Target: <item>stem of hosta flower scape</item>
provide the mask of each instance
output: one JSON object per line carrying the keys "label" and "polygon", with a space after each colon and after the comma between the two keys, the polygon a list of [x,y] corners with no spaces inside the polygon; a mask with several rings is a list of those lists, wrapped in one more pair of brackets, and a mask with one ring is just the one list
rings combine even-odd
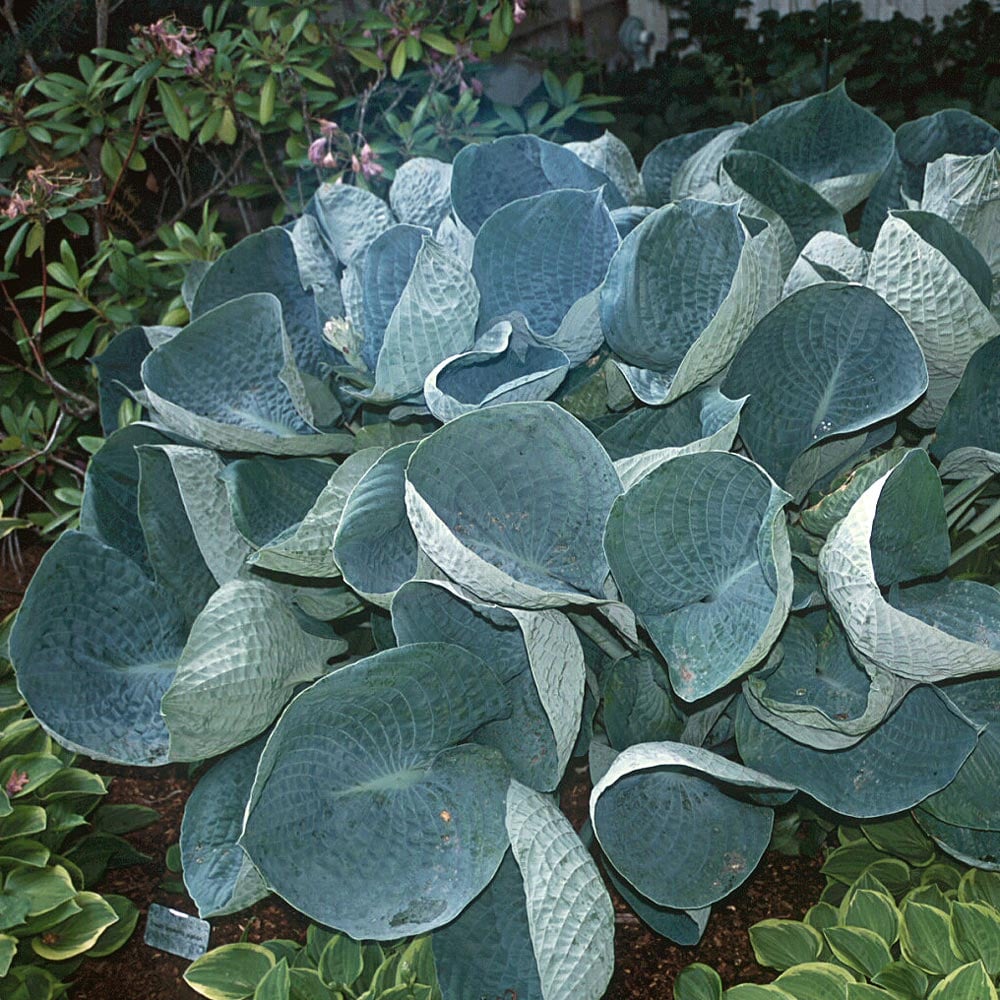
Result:
{"label": "stem of hosta flower scape", "polygon": [[[987,515],[991,515],[989,520],[985,521],[976,536],[958,548],[953,551],[949,566],[954,566],[961,560],[1000,534],[1000,501],[997,501],[969,526],[969,530],[974,530],[974,526],[980,523]],[[991,521],[995,522],[989,528],[984,527]]]}
{"label": "stem of hosta flower scape", "polygon": [[633,651],[623,644],[606,628],[589,615],[570,615],[574,625],[614,660],[622,659],[631,655]]}
{"label": "stem of hosta flower scape", "polygon": [[993,474],[988,472],[979,476],[963,480],[946,492],[944,499],[945,511],[955,520],[960,516],[959,511],[964,511],[978,496],[981,489]]}

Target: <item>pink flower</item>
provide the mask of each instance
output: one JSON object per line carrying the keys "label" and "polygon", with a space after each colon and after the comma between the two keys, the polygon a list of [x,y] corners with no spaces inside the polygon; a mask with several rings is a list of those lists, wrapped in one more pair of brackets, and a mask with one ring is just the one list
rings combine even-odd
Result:
{"label": "pink flower", "polygon": [[522,5],[521,0],[515,0],[513,15],[514,24],[521,24],[527,17],[527,9]]}
{"label": "pink flower", "polygon": [[21,216],[29,213],[33,205],[30,199],[26,199],[18,193],[15,193],[9,197],[7,206],[1,213],[10,219],[15,219]]}
{"label": "pink flower", "polygon": [[13,796],[18,794],[26,787],[30,780],[28,772],[19,772],[15,769],[11,774],[6,783],[5,789],[8,796]]}
{"label": "pink flower", "polygon": [[351,166],[352,170],[356,173],[361,172],[362,166],[360,161],[357,155],[352,155],[351,162]]}
{"label": "pink flower", "polygon": [[363,163],[361,169],[365,177],[370,179],[380,175],[383,173],[384,169],[382,165],[374,162],[367,163]]}
{"label": "pink flower", "polygon": [[329,155],[328,150],[328,143],[326,139],[321,137],[313,141],[310,145],[308,151],[308,159],[315,165],[321,165],[325,156]]}
{"label": "pink flower", "polygon": [[215,52],[214,48],[210,47],[205,47],[204,49],[194,49],[194,67],[196,72],[204,72],[210,65]]}
{"label": "pink flower", "polygon": [[331,152],[327,152],[324,156],[321,162],[321,165],[326,168],[335,168],[338,164],[337,156]]}

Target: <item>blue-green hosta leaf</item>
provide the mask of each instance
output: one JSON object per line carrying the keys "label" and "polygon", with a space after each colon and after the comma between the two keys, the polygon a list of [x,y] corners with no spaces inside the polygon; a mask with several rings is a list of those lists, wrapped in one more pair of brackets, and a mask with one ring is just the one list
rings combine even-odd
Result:
{"label": "blue-green hosta leaf", "polygon": [[582,365],[596,355],[604,345],[604,336],[600,315],[600,302],[601,286],[598,286],[572,304],[553,334],[545,336],[533,330],[529,331],[531,339],[539,346],[559,350],[567,356],[571,367]]}
{"label": "blue-green hosta leaf", "polygon": [[847,212],[865,199],[889,162],[894,148],[894,137],[890,128],[872,113],[849,99],[843,83],[829,91],[772,109],[738,137],[733,148],[760,152],[770,157],[811,186],[841,212]]}
{"label": "blue-green hosta leaf", "polygon": [[893,157],[878,181],[865,206],[861,224],[862,244],[870,249],[874,244],[880,227],[890,210],[904,208],[910,203],[919,203],[923,195],[926,166],[946,154],[974,155],[987,153],[1000,142],[1000,132],[982,119],[964,110],[949,108],[901,125],[895,134],[895,149]]}
{"label": "blue-green hosta leaf", "polygon": [[318,434],[305,417],[310,413],[304,386],[291,358],[291,347],[284,329],[279,301],[271,294],[255,294],[228,301],[200,317],[146,358],[141,371],[150,403],[169,429],[219,450],[263,452],[269,454],[323,454],[350,450],[349,434]]}
{"label": "blue-green hosta leaf", "polygon": [[646,476],[613,504],[607,526],[605,545],[612,574],[623,597],[667,661],[674,692],[687,701],[697,700],[725,686],[760,662],[776,639],[788,613],[792,589],[791,558],[782,507],[789,497],[754,463],[729,453],[711,452],[677,457]]}
{"label": "blue-green hosta leaf", "polygon": [[489,723],[475,734],[476,741],[499,749],[508,760],[514,778],[532,787],[551,792],[558,785],[574,748],[583,704],[586,669],[580,642],[568,620],[558,612],[509,610],[463,600],[446,584],[415,581],[402,586],[392,601],[393,628],[400,645],[425,641],[445,641],[465,648],[487,662],[505,685],[512,707],[511,717]]}
{"label": "blue-green hosta leaf", "polygon": [[331,318],[344,316],[345,308],[340,291],[341,271],[340,263],[325,241],[318,221],[313,215],[305,214],[298,218],[289,232],[291,237],[301,284],[306,291],[313,293],[320,328]]}
{"label": "blue-green hosta leaf", "polygon": [[[921,427],[936,426],[973,353],[987,341],[1000,335],[1000,323],[989,313],[989,290],[985,305],[975,287],[959,267],[962,237],[938,217],[909,212],[891,215],[883,224],[873,251],[865,283],[901,315],[917,339],[926,360],[928,372],[927,393],[910,416]],[[968,260],[978,252],[965,240]],[[988,271],[979,257],[987,282],[992,282]]]}
{"label": "blue-green hosta leaf", "polygon": [[191,308],[191,319],[195,320],[224,303],[251,293],[273,293],[281,304],[281,312],[296,364],[301,371],[317,376],[323,375],[323,364],[336,364],[337,356],[321,336],[322,324],[314,294],[303,287],[291,235],[282,228],[269,228],[244,238],[224,253],[213,263],[200,282]]}
{"label": "blue-green hosta leaf", "polygon": [[777,662],[775,668],[751,675],[743,687],[748,707],[759,720],[792,739],[820,750],[837,750],[853,745],[879,725],[899,703],[912,685],[880,670],[871,679],[852,657],[845,636],[833,620],[820,614],[788,620],[772,659]]}
{"label": "blue-green hosta leaf", "polygon": [[383,452],[381,448],[366,448],[349,456],[334,470],[313,504],[299,522],[277,536],[249,557],[250,564],[274,571],[304,577],[335,578],[341,574],[333,556],[333,540],[350,493]]}
{"label": "blue-green hosta leaf", "polygon": [[1000,222],[1000,148],[995,147],[982,155],[965,156],[945,155],[928,166],[925,178],[924,194],[919,208],[943,217],[971,241],[984,258],[993,276],[994,306],[1000,289],[1000,242],[995,238]]}
{"label": "blue-green hosta leaf", "polygon": [[624,238],[655,210],[652,206],[641,205],[643,206],[627,206],[623,208],[612,210],[611,217],[614,222],[620,238]]}
{"label": "blue-green hosta leaf", "polygon": [[[626,364],[622,368],[634,391],[644,401],[661,405],[689,392],[726,366],[758,318],[776,302],[780,288],[776,240],[770,226],[752,237],[740,218],[736,206],[688,201],[657,210],[627,236],[612,259],[601,295],[601,319],[608,344]],[[655,388],[643,392],[643,373],[632,370],[636,367],[654,372]]]}
{"label": "blue-green hosta leaf", "polygon": [[767,766],[769,772],[794,784],[827,807],[846,816],[873,818],[908,809],[949,783],[976,745],[977,731],[932,686],[921,685],[910,691],[895,710],[880,726],[851,747],[823,751],[786,738],[783,734],[759,721],[742,700],[737,710],[736,735],[741,757],[750,766]]}
{"label": "blue-green hosta leaf", "polygon": [[[718,200],[719,193],[718,175],[723,158],[749,126],[744,123],[735,123],[719,130],[702,144],[678,167],[671,180],[671,200],[678,201],[688,198],[696,198],[708,201]],[[705,130],[693,135],[704,135],[710,130]]]}
{"label": "blue-green hosta leaf", "polygon": [[203,919],[240,911],[263,898],[268,891],[261,877],[237,842],[241,831],[243,815],[264,743],[263,737],[225,756],[203,775],[185,805],[180,834],[180,846],[185,886]]}
{"label": "blue-green hosta leaf", "polygon": [[140,373],[142,362],[152,349],[143,326],[134,326],[118,332],[101,354],[92,360],[98,372],[101,427],[105,435],[109,435],[119,427],[118,415],[120,406],[124,400],[133,398],[143,390]]}
{"label": "blue-green hosta leaf", "polygon": [[677,707],[666,673],[660,661],[653,653],[643,651],[636,655],[619,660],[612,664],[603,676],[603,722],[611,746],[619,750],[638,743],[662,741],[680,741],[686,720]]}
{"label": "blue-green hosta leaf", "polygon": [[[950,613],[940,624],[930,624],[921,617],[930,617],[930,609],[923,610],[920,617],[898,608],[884,598],[876,580],[871,547],[873,527],[878,515],[879,500],[888,480],[909,462],[905,461],[873,483],[852,506],[850,512],[831,532],[819,556],[819,574],[824,589],[853,648],[875,667],[916,682],[929,682],[1000,670],[1000,653],[979,641],[970,641],[962,636],[967,626],[948,619],[958,617]],[[996,630],[995,622],[1000,616],[1000,595],[992,591],[994,599],[986,600],[985,587],[976,591],[960,618],[988,625],[991,633]],[[899,518],[906,517],[903,490],[897,491],[897,509]],[[912,536],[914,529],[901,524],[897,526],[904,534]],[[958,587],[956,594],[968,594],[967,587]],[[953,581],[948,587],[949,591],[962,581]],[[967,602],[959,599],[958,606]]]}
{"label": "blue-green hosta leaf", "polygon": [[451,195],[455,213],[474,235],[493,212],[513,201],[560,189],[600,190],[609,210],[624,205],[623,196],[604,173],[589,166],[570,150],[532,135],[518,135],[500,138],[488,143],[466,146],[456,156],[453,165]]}
{"label": "blue-green hosta leaf", "polygon": [[642,163],[641,176],[647,204],[656,208],[660,207],[673,200],[672,189],[673,177],[690,157],[720,133],[732,131],[731,125],[705,129],[664,139],[648,153]]}
{"label": "blue-green hosta leaf", "polygon": [[781,296],[786,297],[808,285],[831,281],[864,283],[868,268],[869,254],[840,233],[823,231],[814,235],[802,249],[786,279]]}
{"label": "blue-green hosta leaf", "polygon": [[451,210],[451,165],[428,157],[413,157],[397,168],[389,191],[389,204],[400,222],[428,228],[435,232]]}
{"label": "blue-green hosta leaf", "polygon": [[392,213],[384,201],[368,191],[352,185],[340,184],[323,184],[318,188],[307,206],[306,211],[317,219],[323,236],[332,248],[339,261],[346,266],[364,253],[375,239],[393,224]]}
{"label": "blue-green hosta leaf", "polygon": [[740,435],[755,459],[781,484],[786,482],[795,460],[812,446],[836,436],[856,432],[893,416],[920,396],[927,386],[927,371],[920,348],[903,320],[877,294],[856,285],[828,283],[806,287],[783,300],[757,324],[734,359],[720,389],[729,397],[751,396],[740,417]]}
{"label": "blue-green hosta leaf", "polygon": [[744,882],[756,866],[769,841],[773,818],[773,809],[731,797],[723,788],[728,785],[739,791],[779,793],[786,799],[795,787],[702,749],[672,742],[638,744],[623,751],[595,786],[590,798],[590,816],[599,843],[615,868],[642,894],[658,905],[679,909],[697,909],[717,901]]}
{"label": "blue-green hosta leaf", "polygon": [[471,350],[445,359],[430,372],[424,384],[424,396],[428,407],[437,419],[445,422],[470,411],[507,402],[547,399],[555,392],[569,368],[569,360],[562,351],[537,345],[530,340],[530,331],[525,330],[524,336],[512,321],[501,320],[479,338]]}
{"label": "blue-green hosta leaf", "polygon": [[[511,710],[500,681],[478,657],[450,644],[432,643],[389,649],[330,674],[297,696],[282,715],[263,752],[247,809],[241,843],[269,886],[310,918],[358,938],[392,939],[429,930],[453,919],[487,885],[499,866],[508,844],[505,816],[508,769],[496,750],[472,744],[457,745],[481,726]],[[323,775],[321,783],[303,779],[303,775]]]}
{"label": "blue-green hosta leaf", "polygon": [[647,205],[643,183],[630,151],[623,141],[609,131],[605,131],[599,138],[586,142],[568,142],[564,146],[577,154],[584,163],[604,173],[616,187],[629,205]]}
{"label": "blue-green hosta leaf", "polygon": [[411,524],[421,548],[449,576],[484,600],[522,607],[553,607],[568,603],[603,602],[607,563],[602,546],[603,527],[612,503],[622,487],[610,459],[585,427],[559,406],[546,402],[512,404],[468,413],[449,422],[417,446],[407,467],[406,502]]}
{"label": "blue-green hosta leaf", "polygon": [[660,906],[647,899],[638,892],[609,865],[605,869],[608,878],[615,889],[624,899],[640,919],[657,933],[680,945],[691,946],[698,944],[703,934],[711,913],[711,907],[686,910],[678,910]]}
{"label": "blue-green hosta leaf", "polygon": [[763,153],[735,148],[726,154],[720,168],[720,187],[724,200],[742,200],[741,208],[744,213],[760,218],[775,226],[781,242],[783,270],[788,273],[798,254],[815,234],[826,231],[847,237],[847,233],[841,213],[806,182]]}
{"label": "blue-green hosta leaf", "polygon": [[920,805],[913,813],[919,824],[943,851],[965,864],[990,871],[1000,871],[1000,832],[976,829],[949,824],[939,819]]}
{"label": "blue-green hosta leaf", "polygon": [[328,661],[347,651],[346,641],[323,639],[305,632],[282,594],[264,583],[250,580],[234,580],[222,586],[212,597],[193,625],[171,682],[161,701],[161,709],[170,738],[170,757],[175,760],[199,760],[225,752],[257,736],[275,719],[297,686],[326,673]]}
{"label": "blue-green hosta leaf", "polygon": [[181,609],[132,560],[88,535],[71,531],[63,534],[46,554],[27,591],[10,639],[10,652],[17,671],[19,689],[44,728],[71,749],[102,760],[141,765],[158,765],[167,762],[167,731],[159,711],[160,698],[170,683],[187,633]]}
{"label": "blue-green hosta leaf", "polygon": [[476,238],[472,269],[481,296],[479,330],[489,329],[497,318],[519,311],[536,334],[546,339],[555,333],[574,302],[601,285],[619,243],[617,230],[599,191],[555,190],[512,202],[499,208],[481,227]]}
{"label": "blue-green hosta leaf", "polygon": [[408,520],[404,491],[404,472],[406,464],[416,447],[415,443],[405,443],[390,449],[377,459],[358,481],[345,502],[333,540],[333,556],[347,584],[367,599],[387,608],[394,593],[404,583],[413,578],[417,570],[418,551],[417,540]]}

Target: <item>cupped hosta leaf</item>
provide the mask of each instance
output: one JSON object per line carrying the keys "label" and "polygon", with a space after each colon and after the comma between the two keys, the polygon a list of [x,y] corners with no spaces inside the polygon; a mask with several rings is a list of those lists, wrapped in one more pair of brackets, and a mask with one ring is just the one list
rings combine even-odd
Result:
{"label": "cupped hosta leaf", "polygon": [[713,201],[719,196],[718,175],[720,166],[724,156],[748,127],[745,123],[735,123],[719,130],[701,145],[678,167],[671,180],[671,199],[676,202],[691,197]]}
{"label": "cupped hosta leaf", "polygon": [[738,137],[733,148],[760,152],[770,157],[811,186],[841,212],[847,212],[867,196],[891,158],[894,146],[894,137],[890,128],[873,114],[850,99],[842,82],[838,87],[818,95],[772,109]]}
{"label": "cupped hosta leaf", "polygon": [[674,1000],[722,1000],[723,994],[722,980],[717,971],[710,966],[700,963],[693,963],[680,971],[674,981]]}
{"label": "cupped hosta leaf", "polygon": [[[479,658],[452,644],[432,643],[389,649],[330,674],[297,696],[281,716],[265,747],[251,794],[240,842],[270,887],[311,918],[359,938],[389,939],[422,932],[450,921],[485,887],[497,870],[509,842],[504,820],[509,770],[496,750],[472,744],[456,745],[481,726],[511,710],[499,680]],[[302,781],[302,774],[323,775],[322,782]],[[378,850],[372,850],[372,835],[377,832]]]}
{"label": "cupped hosta leaf", "polygon": [[623,141],[609,131],[605,131],[599,138],[585,142],[575,142],[565,143],[566,147],[578,155],[584,163],[604,173],[617,188],[625,200],[631,205],[647,205],[643,183],[630,151]]}
{"label": "cupped hosta leaf", "polygon": [[516,779],[543,792],[555,789],[565,772],[579,730],[586,678],[583,651],[573,626],[560,612],[511,610],[464,601],[448,585],[415,581],[402,586],[392,601],[392,626],[400,645],[429,641],[442,641],[461,646],[483,659],[503,682],[512,706],[510,717],[489,723],[475,733],[476,742],[497,748],[506,758]]}
{"label": "cupped hosta leaf", "polygon": [[830,281],[839,281],[863,283],[868,269],[869,257],[868,253],[837,232],[820,232],[813,236],[802,249],[786,279],[782,294],[784,298],[805,286]]}
{"label": "cupped hosta leaf", "polygon": [[795,785],[830,809],[847,816],[870,818],[907,810],[952,780],[976,744],[977,730],[931,687],[925,685],[914,688],[879,727],[849,748],[821,750],[793,741],[757,719],[743,702],[737,710],[736,735],[741,757],[750,766],[767,767],[769,772]]}
{"label": "cupped hosta leaf", "polygon": [[664,741],[680,741],[686,720],[676,705],[670,685],[662,665],[654,654],[642,651],[635,656],[623,658],[612,664],[602,678],[603,688],[603,721],[610,745],[620,751],[636,743]]}
{"label": "cupped hosta leaf", "polygon": [[657,208],[673,200],[672,189],[672,180],[684,163],[700,149],[721,133],[731,131],[730,125],[705,129],[664,139],[648,153],[642,163],[641,174],[647,204]]}
{"label": "cupped hosta leaf", "polygon": [[[983,644],[983,640],[965,638],[970,627],[978,625],[994,633],[1000,616],[1000,596],[992,589],[966,581],[950,581],[940,590],[935,588],[932,602],[914,601],[915,588],[903,592],[891,603],[884,598],[877,582],[870,542],[882,492],[892,476],[907,476],[908,468],[921,460],[908,458],[876,481],[857,500],[846,517],[834,528],[819,555],[819,573],[823,588],[853,648],[872,665],[909,680],[927,682],[1000,670],[1000,653]],[[906,518],[905,490],[896,491],[898,518]],[[894,525],[903,537],[912,537],[919,529],[901,522]],[[904,594],[910,595],[912,611],[907,611]],[[939,615],[934,607],[939,604],[948,613]]]}
{"label": "cupped hosta leaf", "polygon": [[159,709],[160,699],[170,683],[187,634],[182,613],[170,597],[124,555],[88,535],[66,531],[44,557],[25,596],[10,639],[10,655],[16,666],[19,688],[40,723],[66,746],[95,758],[128,764],[157,765],[167,761],[167,731]]}
{"label": "cupped hosta leaf", "polygon": [[119,427],[118,413],[122,402],[133,397],[142,391],[141,364],[152,348],[143,326],[133,326],[118,332],[101,354],[92,359],[98,373],[101,426],[104,434],[109,435]]}
{"label": "cupped hosta leaf", "polygon": [[347,651],[346,641],[322,639],[303,631],[284,597],[263,582],[235,580],[220,587],[199,615],[177,664],[176,673],[162,699],[161,709],[170,738],[170,755],[173,760],[199,760],[222,753],[258,735],[274,720],[298,684],[314,679],[326,670],[328,660]]}
{"label": "cupped hosta leaf", "polygon": [[336,533],[333,537],[333,556],[346,582],[361,595],[382,606],[388,606],[393,593],[417,572],[418,544],[407,517],[404,489],[404,469],[416,446],[411,442],[390,449],[377,459],[358,481],[345,502]]}
{"label": "cupped hosta leaf", "polygon": [[464,225],[475,234],[494,211],[514,201],[559,189],[600,190],[609,209],[624,206],[624,198],[606,174],[587,165],[571,150],[531,135],[517,135],[500,138],[488,143],[467,146],[458,153],[453,164],[451,195],[455,212]]}
{"label": "cupped hosta leaf", "polygon": [[914,815],[920,825],[942,850],[956,859],[966,864],[991,871],[1000,871],[1000,833],[953,825],[943,821],[921,807],[915,810]]}
{"label": "cupped hosta leaf", "polygon": [[344,462],[333,470],[326,484],[301,520],[274,538],[249,557],[249,562],[262,568],[298,576],[328,578],[338,577],[341,573],[333,557],[333,541],[350,493],[383,452],[381,448],[365,448],[347,457]]}
{"label": "cupped hosta leaf", "polygon": [[555,392],[569,368],[569,359],[561,350],[537,345],[530,338],[530,331],[518,329],[523,325],[516,317],[515,322],[501,320],[478,339],[470,351],[445,359],[430,372],[424,386],[425,402],[435,417],[444,422],[476,409],[508,402],[546,399]]}
{"label": "cupped hosta leaf", "polygon": [[520,607],[546,607],[603,600],[607,565],[602,546],[604,522],[621,485],[608,455],[584,426],[560,407],[548,402],[516,403],[469,413],[449,422],[417,446],[406,469],[406,502],[413,530],[421,547],[448,575],[483,599]]}
{"label": "cupped hosta leaf", "polygon": [[226,756],[203,775],[186,803],[180,834],[180,846],[185,886],[203,919],[239,911],[262,899],[268,891],[261,877],[237,842],[241,831],[243,815],[265,740],[260,738]]}
{"label": "cupped hosta leaf", "polygon": [[228,301],[253,293],[270,293],[276,296],[281,304],[281,312],[296,364],[303,372],[318,376],[323,374],[323,364],[335,364],[339,358],[321,336],[322,324],[314,294],[303,287],[291,235],[282,228],[270,228],[246,237],[219,257],[203,276],[194,298],[190,314],[192,321]]}
{"label": "cupped hosta leaf", "polygon": [[[972,354],[987,341],[1000,335],[1000,325],[988,311],[992,280],[985,263],[970,243],[939,217],[922,212],[894,213],[883,223],[871,257],[866,283],[903,317],[919,343],[927,364],[929,378],[927,392],[910,418],[923,427],[933,427],[938,421]],[[986,291],[986,303],[981,299],[981,292]],[[976,269],[977,262],[986,276]]]}
{"label": "cupped hosta leaf", "polygon": [[225,303],[203,315],[149,355],[143,364],[143,379],[151,404],[168,428],[211,447],[233,451],[255,451],[270,454],[323,454],[350,450],[349,434],[320,434],[306,421],[302,410],[309,411],[304,388],[291,359],[291,348],[282,322],[280,302],[271,294],[252,294]]}
{"label": "cupped hosta leaf", "polygon": [[396,170],[389,192],[389,203],[399,222],[426,227],[435,231],[451,210],[451,165],[428,157],[414,157],[401,164]]}
{"label": "cupped hosta leaf", "polygon": [[472,269],[481,296],[479,330],[488,329],[496,320],[515,311],[523,314],[532,331],[546,339],[556,332],[573,303],[601,285],[619,243],[618,233],[599,191],[553,190],[501,206],[481,227],[476,239]]}
{"label": "cupped hosta leaf", "polygon": [[980,960],[964,965],[952,972],[936,985],[929,995],[928,1000],[997,1000],[998,994],[991,977]]}
{"label": "cupped hosta leaf", "polygon": [[628,206],[611,211],[611,217],[621,238],[625,237],[656,209],[643,204],[642,206]]}
{"label": "cupped hosta leaf", "polygon": [[615,502],[608,520],[605,545],[610,566],[619,590],[668,663],[673,688],[679,696],[691,702],[716,691],[757,664],[775,641],[788,612],[792,589],[791,558],[782,507],[788,498],[759,467],[740,457],[719,451],[677,457],[649,474]]}
{"label": "cupped hosta leaf", "polygon": [[815,443],[860,430],[891,417],[918,398],[927,387],[927,370],[919,346],[903,320],[877,294],[856,285],[826,283],[807,287],[784,299],[757,324],[734,359],[720,389],[729,397],[750,396],[740,417],[740,435],[753,456],[781,484],[786,482],[794,461]]}
{"label": "cupped hosta leaf", "polygon": [[306,211],[318,221],[322,234],[342,264],[347,265],[364,253],[375,239],[392,225],[394,221],[388,205],[369,191],[348,184],[322,184],[309,201]]}
{"label": "cupped hosta leaf", "polygon": [[749,932],[750,941],[759,964],[782,971],[792,966],[819,959],[823,948],[823,936],[809,925],[800,921],[785,919],[766,919],[753,925]]}
{"label": "cupped hosta leaf", "polygon": [[314,295],[320,330],[326,321],[333,317],[343,317],[345,310],[340,290],[341,270],[340,263],[324,239],[319,223],[313,216],[307,214],[299,217],[288,231],[291,237],[300,279],[303,288]]}
{"label": "cupped hosta leaf", "polygon": [[773,818],[772,809],[730,796],[722,789],[728,785],[739,791],[780,793],[787,798],[792,786],[699,748],[666,742],[639,744],[623,751],[592,790],[589,812],[598,841],[613,865],[639,892],[657,904],[678,909],[700,908],[722,898],[746,880],[758,863],[769,841]]}
{"label": "cupped hosta leaf", "polygon": [[[626,364],[623,369],[634,391],[645,401],[664,404],[701,384],[727,364],[759,316],[777,301],[780,279],[776,266],[777,245],[771,226],[752,236],[740,219],[736,205],[721,205],[691,200],[657,210],[625,238],[611,262],[601,295],[601,319],[608,344]],[[642,373],[633,373],[633,366],[650,370],[661,387],[642,392]]]}

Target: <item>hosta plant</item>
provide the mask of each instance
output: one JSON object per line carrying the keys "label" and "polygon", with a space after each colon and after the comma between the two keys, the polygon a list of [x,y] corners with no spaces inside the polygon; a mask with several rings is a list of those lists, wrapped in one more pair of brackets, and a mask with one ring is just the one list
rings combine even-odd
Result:
{"label": "hosta plant", "polygon": [[[186,882],[203,916],[234,912],[273,890],[317,922],[362,941],[429,933],[445,1000],[514,995],[520,1000],[600,997],[612,972],[613,909],[596,863],[553,799],[572,756],[587,754],[594,783],[589,821],[610,879],[654,929],[684,943],[698,940],[711,907],[748,878],[769,841],[775,808],[795,798],[861,821],[910,809],[943,850],[989,868],[1000,854],[1000,800],[994,791],[1000,638],[1000,595],[988,584],[948,576],[949,565],[995,532],[998,388],[988,377],[996,335],[996,215],[1000,200],[1000,133],[968,114],[910,123],[929,161],[839,90],[771,111],[756,123],[669,139],[638,168],[613,136],[566,148],[524,135],[462,149],[451,166],[418,159],[397,174],[387,202],[347,184],[321,187],[300,220],[247,238],[186,285],[191,323],[122,332],[108,397],[133,396],[149,416],[110,437],[91,462],[79,525],[47,554],[25,599],[11,641],[21,690],[50,733],[97,758],[144,765],[218,757],[187,806],[180,842]],[[854,243],[843,219],[878,190],[874,250]]]}
{"label": "hosta plant", "polygon": [[940,853],[910,816],[838,831],[840,845],[830,852],[823,869],[828,881],[820,901],[810,908],[802,921],[769,918],[750,927],[750,938],[758,963],[781,973],[770,985],[739,984],[726,989],[715,970],[699,963],[685,968],[674,981],[674,1000],[809,1000],[819,996],[852,1000],[951,1000],[997,998],[996,984],[1000,971],[1000,874],[967,866]]}

